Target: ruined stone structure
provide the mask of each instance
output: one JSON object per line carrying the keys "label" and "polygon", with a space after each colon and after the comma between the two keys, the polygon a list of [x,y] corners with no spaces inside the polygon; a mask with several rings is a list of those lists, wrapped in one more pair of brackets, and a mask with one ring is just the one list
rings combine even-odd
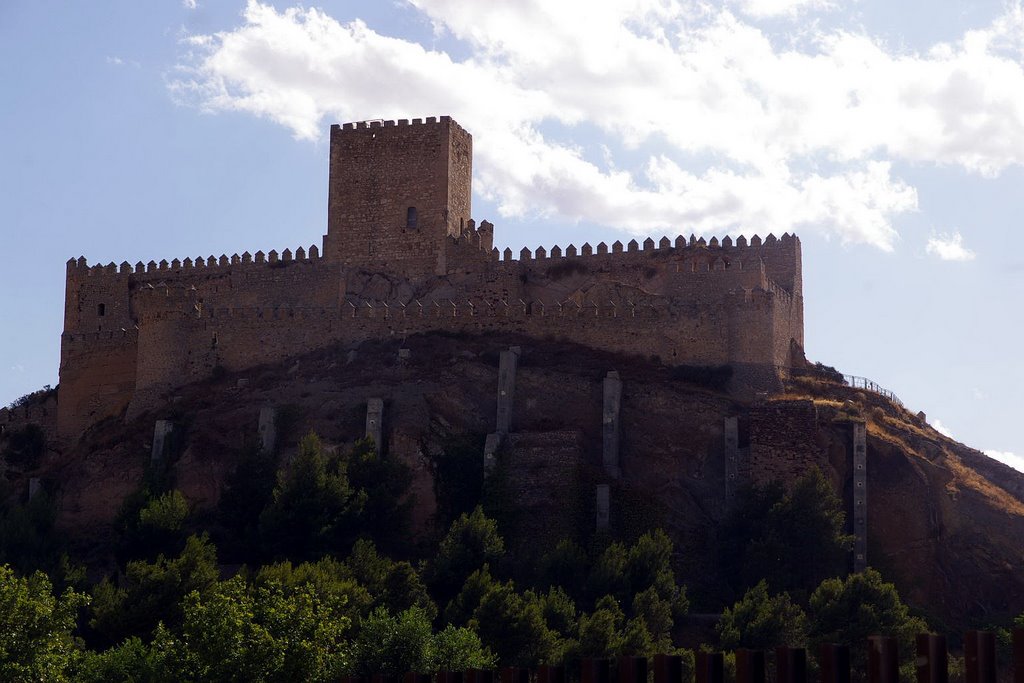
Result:
{"label": "ruined stone structure", "polygon": [[64,330],[62,338],[58,427],[61,438],[74,439],[97,420],[126,413],[130,417],[159,404],[178,386],[203,378],[221,368],[232,371],[280,360],[332,344],[391,338],[437,330],[476,333],[503,331],[567,339],[599,349],[660,357],[665,364],[732,365],[734,390],[770,390],[777,385],[778,371],[802,362],[803,320],[800,241],[791,235],[730,239],[665,238],[620,243],[500,251],[494,248],[493,224],[471,220],[472,137],[454,121],[445,118],[362,122],[331,127],[328,229],[321,246],[263,253],[89,266],[84,258],[68,261]]}

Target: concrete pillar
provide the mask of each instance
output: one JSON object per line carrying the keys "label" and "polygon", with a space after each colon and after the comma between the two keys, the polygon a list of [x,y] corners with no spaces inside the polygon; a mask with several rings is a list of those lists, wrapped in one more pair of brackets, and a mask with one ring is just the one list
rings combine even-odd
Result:
{"label": "concrete pillar", "polygon": [[622,382],[617,371],[608,371],[603,383],[603,463],[605,471],[614,478],[618,478],[621,472],[619,454],[620,418]]}
{"label": "concrete pillar", "polygon": [[170,437],[173,432],[173,423],[168,420],[156,420],[154,427],[151,455],[151,462],[158,462],[166,460],[170,443]]}
{"label": "concrete pillar", "polygon": [[610,488],[608,484],[599,484],[596,488],[596,527],[598,531],[603,531],[608,529],[610,524]]}
{"label": "concrete pillar", "polygon": [[496,466],[496,454],[501,445],[503,439],[503,435],[498,433],[491,433],[486,436],[484,455],[484,477],[488,476]]}
{"label": "concrete pillar", "polygon": [[514,346],[500,353],[498,384],[497,421],[496,431],[500,434],[508,434],[511,430],[512,413],[516,371],[521,347]]}
{"label": "concrete pillar", "polygon": [[277,428],[276,424],[277,410],[274,406],[267,405],[262,407],[259,414],[258,431],[258,437],[261,451],[267,453],[274,453],[277,443]]}
{"label": "concrete pillar", "polygon": [[867,505],[866,450],[866,423],[856,421],[853,426],[853,494],[854,550],[854,572],[864,571],[867,567]]}
{"label": "concrete pillar", "polygon": [[42,489],[41,479],[33,477],[29,479],[28,492],[28,500],[31,501]]}
{"label": "concrete pillar", "polygon": [[738,418],[734,416],[725,418],[724,425],[724,447],[725,469],[725,497],[727,505],[731,505],[735,497],[736,490],[739,484],[739,459],[738,436]]}
{"label": "concrete pillar", "polygon": [[365,436],[372,439],[378,452],[381,453],[383,449],[382,437],[383,417],[383,400],[380,398],[369,398],[367,401],[367,407],[365,429]]}

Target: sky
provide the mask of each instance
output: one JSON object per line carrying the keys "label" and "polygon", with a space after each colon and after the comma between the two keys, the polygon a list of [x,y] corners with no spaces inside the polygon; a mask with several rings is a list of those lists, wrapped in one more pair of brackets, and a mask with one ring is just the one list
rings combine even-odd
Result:
{"label": "sky", "polygon": [[1015,425],[1022,404],[1024,251],[1024,6],[1009,1],[653,0],[384,0],[311,4],[217,0],[97,0],[88,3],[4,0],[0,6],[0,251],[0,406],[58,379],[65,261],[83,255],[92,263],[159,260],[318,245],[326,228],[328,134],[330,123],[450,115],[474,135],[474,217],[494,222],[496,246],[519,248],[694,234],[707,236],[798,233],[803,245],[806,350],[808,357],[885,386],[942,432],[1024,471],[1024,432]]}

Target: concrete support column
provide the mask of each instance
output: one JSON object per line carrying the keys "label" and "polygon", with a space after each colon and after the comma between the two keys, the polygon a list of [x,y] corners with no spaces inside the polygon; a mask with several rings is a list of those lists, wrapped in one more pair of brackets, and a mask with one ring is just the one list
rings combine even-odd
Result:
{"label": "concrete support column", "polygon": [[497,407],[496,432],[487,435],[485,443],[484,456],[484,476],[490,475],[496,464],[496,455],[505,438],[511,431],[515,379],[521,348],[517,346],[513,346],[506,350],[501,352],[499,362]]}
{"label": "concrete support column", "polygon": [[383,449],[382,437],[383,417],[383,399],[379,398],[369,398],[367,401],[367,407],[365,429],[365,436],[373,440],[377,452],[381,453]]}
{"label": "concrete support column", "polygon": [[485,477],[491,473],[496,465],[496,454],[501,445],[502,439],[502,435],[497,433],[491,433],[486,436],[484,455],[484,475]]}
{"label": "concrete support column", "polygon": [[510,433],[512,416],[516,373],[520,351],[520,347],[514,346],[500,353],[498,381],[497,420],[496,432],[503,435]]}
{"label": "concrete support column", "polygon": [[277,445],[277,428],[276,424],[277,416],[277,409],[273,406],[268,405],[261,408],[259,416],[258,429],[258,437],[261,451],[267,453],[273,453]]}
{"label": "concrete support column", "polygon": [[856,421],[853,425],[853,509],[854,537],[854,572],[863,572],[867,567],[867,505],[866,450],[866,423]]}
{"label": "concrete support column", "polygon": [[154,430],[151,453],[151,462],[155,463],[166,460],[170,444],[170,438],[173,432],[173,423],[168,420],[157,420],[154,426]]}
{"label": "concrete support column", "polygon": [[620,439],[620,418],[622,383],[618,373],[610,370],[604,380],[603,387],[603,465],[606,472],[614,478],[618,478],[621,472],[619,447]]}
{"label": "concrete support column", "polygon": [[608,529],[610,524],[610,486],[607,484],[600,484],[596,486],[596,530],[603,531]]}
{"label": "concrete support column", "polygon": [[727,505],[731,505],[734,499],[739,482],[739,458],[738,435],[738,417],[725,417],[724,426],[724,449],[725,471],[725,499]]}

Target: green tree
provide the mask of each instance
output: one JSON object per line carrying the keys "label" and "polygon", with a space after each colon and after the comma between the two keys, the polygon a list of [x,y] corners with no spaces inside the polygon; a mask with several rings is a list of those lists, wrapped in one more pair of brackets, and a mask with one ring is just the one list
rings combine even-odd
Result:
{"label": "green tree", "polygon": [[319,438],[311,432],[300,441],[299,452],[291,465],[279,472],[271,503],[260,516],[260,535],[269,552],[295,559],[306,559],[318,557],[329,551],[347,547],[355,538],[356,521],[366,501],[366,493],[359,493],[351,486],[343,459],[327,455]]}
{"label": "green tree", "polygon": [[431,670],[433,637],[430,620],[421,609],[414,607],[393,616],[383,607],[378,607],[365,618],[360,625],[358,634],[353,644],[354,671],[361,675],[371,675],[377,673],[392,675],[400,675],[408,671],[427,673]]}
{"label": "green tree", "polygon": [[716,627],[721,647],[725,650],[734,650],[738,648],[767,649],[782,645],[797,647],[804,646],[807,635],[807,619],[802,609],[791,601],[787,593],[774,596],[768,595],[767,584],[763,579],[730,608],[726,608]]}
{"label": "green tree", "polygon": [[140,526],[167,532],[180,532],[189,513],[188,503],[180,491],[175,489],[150,500],[142,509],[139,514]]}
{"label": "green tree", "polygon": [[587,657],[602,658],[615,656],[621,650],[623,643],[621,630],[625,621],[625,616],[617,601],[610,595],[606,595],[597,602],[592,613],[580,615],[578,629],[579,637],[578,642],[571,654],[576,658],[583,658]]}
{"label": "green tree", "polygon": [[504,541],[498,532],[497,523],[485,515],[482,508],[478,506],[469,514],[462,514],[452,525],[440,544],[434,560],[427,565],[424,575],[439,601],[444,604],[456,594],[470,574],[487,564],[494,566],[502,559],[505,551]]}
{"label": "green tree", "polygon": [[574,639],[577,622],[577,608],[571,597],[560,587],[553,587],[545,594],[539,595],[536,599],[540,602],[543,615],[547,626],[565,639]]}
{"label": "green tree", "polygon": [[295,565],[288,561],[261,566],[253,580],[254,585],[260,587],[276,583],[288,591],[294,591],[303,586],[311,586],[320,597],[334,601],[344,600],[344,614],[354,623],[370,612],[375,600],[366,587],[359,582],[345,563],[330,557],[326,557],[314,562],[307,562]]}
{"label": "green tree", "polygon": [[112,645],[130,636],[149,637],[160,621],[176,627],[182,618],[181,600],[191,592],[203,592],[215,583],[219,573],[215,548],[205,535],[201,537],[190,536],[178,557],[169,559],[160,554],[154,562],[135,561],[128,563],[122,585],[116,586],[107,578],[94,587],[90,626],[99,636],[102,643]]}
{"label": "green tree", "polygon": [[146,643],[136,637],[132,637],[114,647],[102,652],[86,651],[75,672],[74,679],[82,683],[136,683],[144,681],[148,683],[176,683],[175,663],[168,661],[166,650]]}
{"label": "green tree", "polygon": [[351,486],[363,495],[365,501],[360,514],[360,533],[373,539],[380,544],[395,550],[405,547],[409,528],[412,502],[406,495],[413,475],[406,465],[394,458],[381,454],[370,439],[364,439],[357,442],[347,456],[347,469]]}
{"label": "green tree", "polygon": [[464,671],[468,669],[492,669],[496,666],[497,658],[492,652],[483,646],[478,635],[470,629],[450,625],[434,635],[430,670],[455,671]]}
{"label": "green tree", "polygon": [[45,433],[40,425],[31,423],[20,429],[11,430],[0,436],[0,443],[4,444],[0,452],[0,458],[10,467],[14,467],[26,472],[35,469],[46,450],[46,440]]}
{"label": "green tree", "polygon": [[518,594],[512,582],[493,582],[482,597],[469,622],[469,627],[479,634],[481,641],[490,649],[495,652],[500,663],[506,666],[511,665],[526,666],[543,663],[552,663],[561,659],[564,645],[556,632],[549,628],[544,617],[543,605],[531,591],[526,594]]}
{"label": "green tree", "polygon": [[913,651],[915,634],[929,630],[923,619],[910,616],[908,608],[903,604],[894,585],[885,581],[877,571],[869,569],[862,573],[853,574],[845,579],[826,579],[811,595],[809,603],[809,640],[815,652],[821,643],[834,643],[854,646],[855,656],[863,660],[862,645],[868,636],[875,635],[893,636],[898,638],[900,651],[908,655]]}
{"label": "green tree", "polygon": [[474,436],[452,437],[442,444],[441,452],[433,457],[435,490],[438,507],[438,518],[441,526],[449,526],[462,514],[469,514],[481,502],[481,492],[484,484],[483,469],[483,461],[480,457],[484,444],[482,438]]}
{"label": "green tree", "polygon": [[439,633],[432,633],[429,616],[421,609],[415,606],[394,616],[380,606],[364,619],[353,645],[353,671],[363,675],[379,673],[400,675],[408,671],[426,673],[438,670],[464,670],[468,668],[494,668],[496,657],[481,644],[479,636],[468,628],[459,628],[449,625]]}
{"label": "green tree", "polygon": [[563,539],[549,552],[543,555],[539,563],[539,569],[536,585],[543,589],[555,586],[562,587],[576,601],[583,601],[586,596],[586,584],[579,579],[587,576],[590,570],[590,562],[584,549],[578,544],[568,539]]}
{"label": "green tree", "polygon": [[16,682],[70,680],[68,673],[80,654],[71,633],[75,626],[77,610],[88,603],[88,598],[69,589],[58,597],[53,594],[52,585],[44,573],[38,572],[23,578],[17,577],[9,566],[3,565],[0,569],[0,680]]}
{"label": "green tree", "polygon": [[167,648],[179,679],[210,681],[335,681],[348,666],[347,639],[350,622],[344,615],[344,600],[339,596],[320,596],[308,583],[289,591],[274,583],[251,587],[240,575],[219,583],[203,594],[194,591],[184,600],[184,618],[180,635],[174,635],[160,627],[153,647]]}
{"label": "green tree", "polygon": [[391,614],[396,614],[414,606],[420,607],[431,621],[437,616],[437,608],[419,575],[409,562],[403,561],[395,561],[378,553],[373,542],[368,540],[359,540],[355,544],[345,564],[355,579],[368,590],[373,599],[373,606],[385,606]]}
{"label": "green tree", "polygon": [[63,543],[54,526],[56,513],[51,500],[43,490],[24,505],[10,503],[0,507],[0,563],[9,564],[23,575],[40,569],[52,575],[61,567]]}
{"label": "green tree", "polygon": [[458,626],[467,624],[483,598],[492,589],[495,581],[490,572],[490,566],[486,564],[479,569],[473,572],[465,581],[461,590],[447,605],[444,616],[446,622]]}
{"label": "green tree", "polygon": [[[630,608],[628,628],[631,634],[630,651],[641,655],[648,639],[654,648],[668,648],[671,644],[671,631],[675,620],[685,615],[690,606],[684,586],[678,585],[671,562],[673,546],[670,538],[661,529],[643,534],[629,549],[619,543],[611,543],[598,559],[590,575],[588,583],[590,594],[611,596],[618,605],[625,605]],[[640,620],[633,624],[634,618]]]}
{"label": "green tree", "polygon": [[723,529],[728,539],[724,549],[726,572],[732,576],[734,589],[743,589],[753,586],[763,578],[771,591],[788,592],[803,603],[810,591],[823,580],[845,573],[852,537],[844,533],[845,519],[840,500],[829,482],[818,468],[814,468],[796,482],[788,494],[778,483],[750,493],[749,500],[734,511]]}
{"label": "green tree", "polygon": [[258,536],[260,514],[273,501],[273,493],[277,480],[278,456],[251,445],[242,451],[236,465],[227,477],[218,505],[220,520],[226,528],[225,540],[228,552],[247,558],[255,557],[254,549],[259,547]]}

